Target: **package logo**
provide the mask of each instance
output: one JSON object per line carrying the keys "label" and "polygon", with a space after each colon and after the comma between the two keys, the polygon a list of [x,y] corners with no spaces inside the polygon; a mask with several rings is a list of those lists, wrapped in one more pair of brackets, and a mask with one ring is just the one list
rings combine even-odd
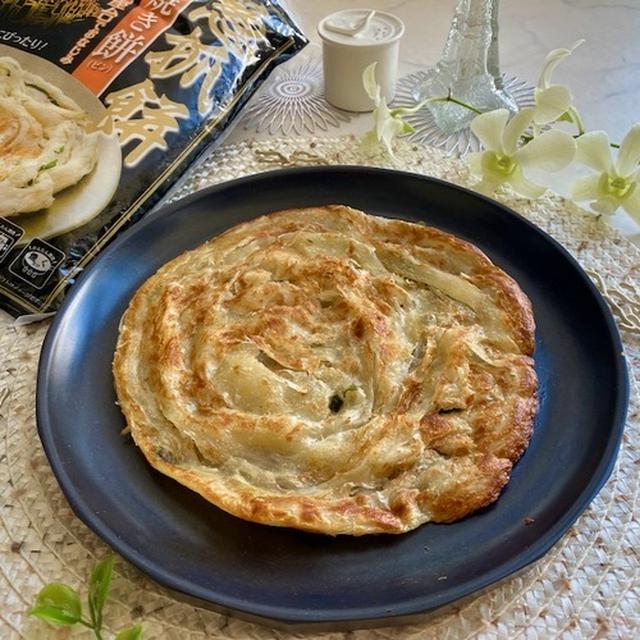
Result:
{"label": "package logo", "polygon": [[42,240],[34,238],[27,245],[9,267],[9,271],[16,276],[36,289],[41,289],[48,281],[65,258],[65,254],[54,246]]}

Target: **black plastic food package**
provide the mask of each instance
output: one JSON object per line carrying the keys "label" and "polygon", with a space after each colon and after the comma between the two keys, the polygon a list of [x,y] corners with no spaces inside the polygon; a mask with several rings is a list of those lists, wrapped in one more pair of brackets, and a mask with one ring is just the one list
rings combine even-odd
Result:
{"label": "black plastic food package", "polygon": [[0,306],[15,315],[41,314],[57,310],[67,288],[102,248],[154,206],[196,157],[220,138],[250,96],[275,66],[300,50],[308,42],[278,1],[269,0],[0,0]]}

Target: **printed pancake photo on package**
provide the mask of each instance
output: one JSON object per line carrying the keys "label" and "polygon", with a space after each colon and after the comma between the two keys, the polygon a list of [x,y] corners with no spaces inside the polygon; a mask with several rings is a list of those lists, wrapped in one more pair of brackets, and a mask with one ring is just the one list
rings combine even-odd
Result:
{"label": "printed pancake photo on package", "polygon": [[247,100],[275,66],[300,50],[307,42],[298,27],[277,1],[251,0],[0,0],[0,306],[16,316],[56,311],[67,287],[101,249],[160,200],[191,163],[223,134]]}

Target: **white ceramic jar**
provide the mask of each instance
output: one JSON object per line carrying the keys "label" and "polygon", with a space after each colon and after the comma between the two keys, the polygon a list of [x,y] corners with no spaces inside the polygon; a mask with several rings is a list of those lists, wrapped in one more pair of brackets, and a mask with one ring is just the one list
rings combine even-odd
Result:
{"label": "white ceramic jar", "polygon": [[335,106],[345,110],[361,112],[370,111],[375,107],[364,89],[362,81],[363,72],[372,62],[377,62],[376,79],[389,103],[393,99],[397,74],[399,46],[399,41],[404,32],[404,25],[400,19],[386,12],[363,9],[349,9],[334,13],[321,20],[318,26],[318,31],[323,43],[324,89],[326,99]]}

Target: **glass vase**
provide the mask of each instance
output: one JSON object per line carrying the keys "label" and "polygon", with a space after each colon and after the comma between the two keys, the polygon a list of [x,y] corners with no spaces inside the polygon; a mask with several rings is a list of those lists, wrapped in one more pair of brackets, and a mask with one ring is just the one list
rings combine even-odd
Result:
{"label": "glass vase", "polygon": [[[503,107],[513,112],[519,110],[516,101],[505,87],[499,64],[498,31],[498,16],[499,0],[458,0],[454,16],[441,59],[433,68],[429,69],[413,90],[414,100],[421,101],[428,97],[450,95],[484,112]],[[430,103],[428,107],[438,128],[444,133],[450,135],[465,129],[476,114],[469,109],[450,103]]]}

